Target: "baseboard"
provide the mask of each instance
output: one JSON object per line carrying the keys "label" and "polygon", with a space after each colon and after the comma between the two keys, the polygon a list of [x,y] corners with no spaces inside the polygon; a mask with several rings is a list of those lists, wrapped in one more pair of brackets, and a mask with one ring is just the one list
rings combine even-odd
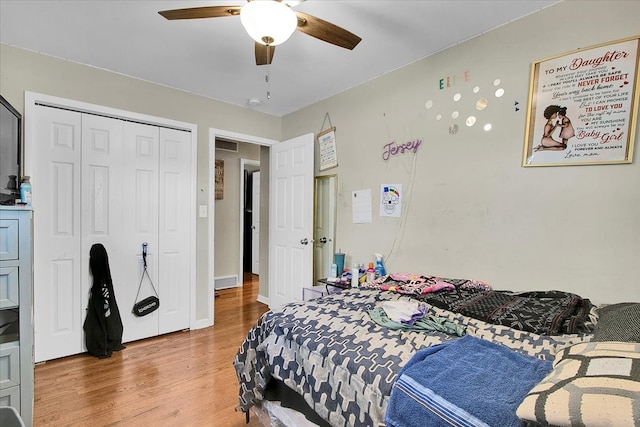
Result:
{"label": "baseboard", "polygon": [[194,324],[190,326],[190,329],[193,330],[201,329],[209,327],[213,325],[213,322],[209,319],[200,319],[202,320],[197,320]]}
{"label": "baseboard", "polygon": [[269,298],[264,296],[260,294],[259,294],[257,298],[257,301],[262,303],[268,306],[269,304]]}

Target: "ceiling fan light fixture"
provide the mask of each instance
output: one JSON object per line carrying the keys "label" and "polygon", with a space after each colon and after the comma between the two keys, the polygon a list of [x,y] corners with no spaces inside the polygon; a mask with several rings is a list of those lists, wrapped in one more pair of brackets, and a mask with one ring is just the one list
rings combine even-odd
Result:
{"label": "ceiling fan light fixture", "polygon": [[252,39],[261,44],[265,45],[276,46],[286,41],[296,29],[297,25],[297,17],[291,8],[282,2],[271,0],[255,0],[249,2],[242,7],[240,14],[241,22],[245,29]]}

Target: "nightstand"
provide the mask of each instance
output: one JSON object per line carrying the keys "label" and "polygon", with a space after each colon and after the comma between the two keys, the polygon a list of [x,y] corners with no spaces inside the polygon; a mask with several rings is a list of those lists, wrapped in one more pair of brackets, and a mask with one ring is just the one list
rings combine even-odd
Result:
{"label": "nightstand", "polygon": [[324,285],[326,289],[328,294],[332,294],[337,293],[344,289],[352,288],[350,282],[340,281],[332,281],[327,278],[323,278],[318,280],[318,282]]}
{"label": "nightstand", "polygon": [[318,282],[322,284],[309,287],[303,288],[303,300],[306,301],[317,298],[333,294],[338,293],[342,290],[351,287],[350,284],[342,283],[331,282],[326,279],[319,279]]}

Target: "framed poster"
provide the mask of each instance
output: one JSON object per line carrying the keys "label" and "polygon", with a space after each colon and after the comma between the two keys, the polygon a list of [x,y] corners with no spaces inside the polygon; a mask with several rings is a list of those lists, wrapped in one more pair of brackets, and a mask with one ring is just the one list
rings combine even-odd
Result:
{"label": "framed poster", "polygon": [[637,119],[638,98],[640,85],[637,78],[640,36],[629,38],[582,49],[532,63],[523,160],[523,166],[547,166],[631,163]]}
{"label": "framed poster", "polygon": [[216,159],[215,162],[215,184],[214,182],[215,188],[215,200],[223,200],[224,196],[224,160]]}
{"label": "framed poster", "polygon": [[323,171],[337,166],[337,157],[335,135],[335,127],[332,127],[322,132],[317,135],[319,145],[320,161],[319,170]]}

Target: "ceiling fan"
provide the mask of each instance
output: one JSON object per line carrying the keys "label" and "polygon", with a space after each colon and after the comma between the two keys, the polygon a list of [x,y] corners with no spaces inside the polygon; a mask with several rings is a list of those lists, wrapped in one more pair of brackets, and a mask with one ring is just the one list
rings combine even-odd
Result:
{"label": "ceiling fan", "polygon": [[297,30],[328,43],[351,50],[361,41],[360,37],[336,25],[305,13],[293,10],[288,2],[279,0],[248,0],[247,4],[240,6],[210,6],[168,10],[157,12],[168,20],[211,18],[234,16],[240,16],[243,25],[248,33],[255,41],[255,57],[257,65],[266,65],[271,64],[276,46],[286,41],[293,32]]}

